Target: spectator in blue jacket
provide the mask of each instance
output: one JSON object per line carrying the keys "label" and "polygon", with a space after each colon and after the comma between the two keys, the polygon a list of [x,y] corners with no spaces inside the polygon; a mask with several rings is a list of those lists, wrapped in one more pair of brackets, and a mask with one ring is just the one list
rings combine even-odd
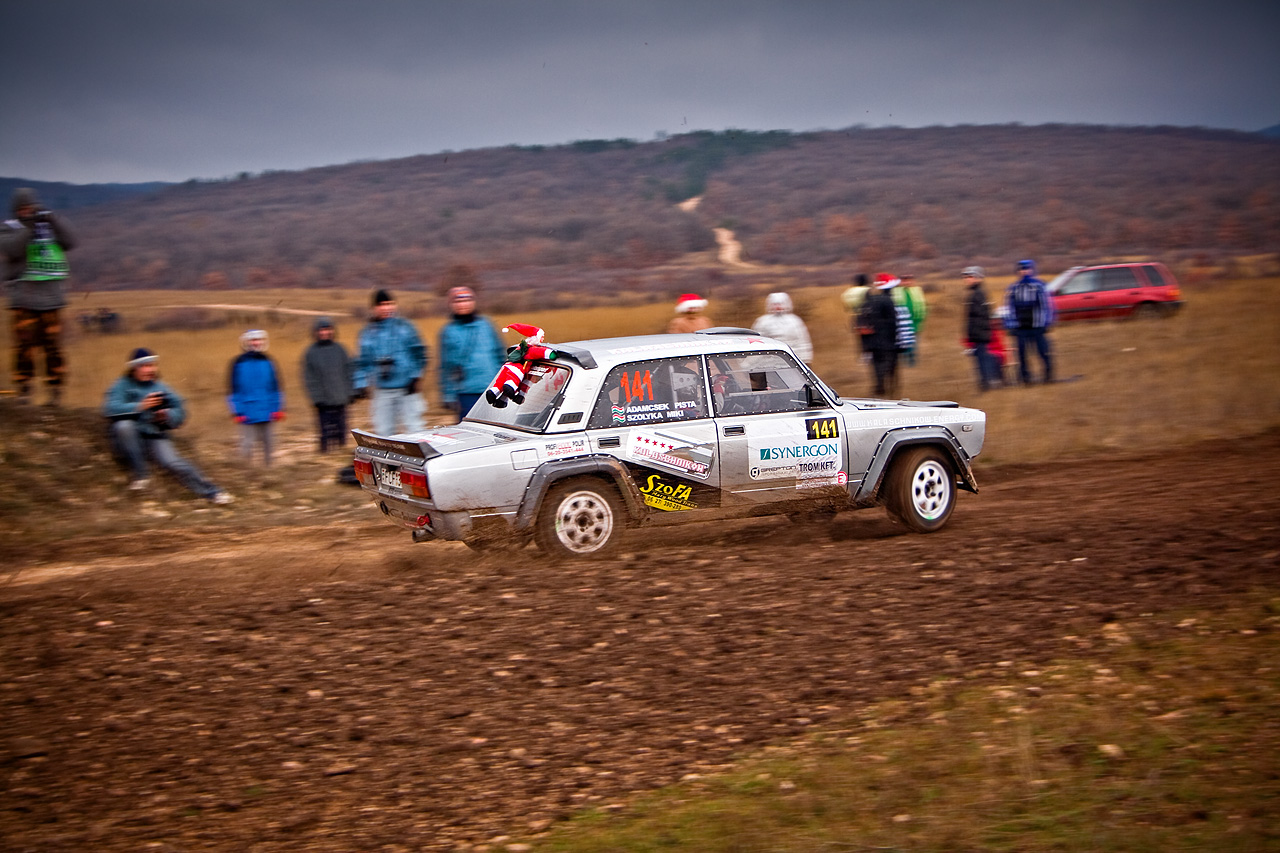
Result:
{"label": "spectator in blue jacket", "polygon": [[505,361],[506,350],[495,328],[489,320],[476,312],[476,295],[470,287],[458,286],[450,289],[447,295],[452,318],[441,328],[438,341],[440,388],[444,406],[460,418],[464,417],[488,387]]}
{"label": "spectator in blue jacket", "polygon": [[1043,382],[1051,383],[1054,376],[1051,349],[1046,333],[1054,320],[1054,310],[1044,282],[1036,276],[1035,261],[1027,259],[1018,262],[1017,267],[1020,278],[1007,289],[1006,298],[1005,326],[1014,333],[1017,339],[1020,378],[1023,384],[1031,384],[1031,378],[1028,360],[1029,351],[1033,345],[1043,365]]}
{"label": "spectator in blue jacket", "polygon": [[358,336],[353,382],[357,397],[370,397],[374,433],[382,435],[422,431],[424,406],[419,390],[419,383],[428,361],[427,350],[413,324],[397,315],[397,306],[391,294],[385,290],[377,290],[372,299],[373,315]]}
{"label": "spectator in blue jacket", "polygon": [[266,353],[268,346],[268,336],[264,330],[247,330],[240,338],[241,354],[231,362],[229,377],[228,405],[235,422],[240,425],[242,456],[251,462],[255,445],[261,445],[266,467],[271,464],[273,446],[272,435],[272,424],[285,418],[283,394],[275,364]]}
{"label": "spectator in blue jacket", "polygon": [[179,455],[169,437],[170,432],[183,424],[186,415],[182,399],[171,387],[159,380],[157,356],[148,349],[138,348],[132,352],[124,373],[106,392],[101,412],[109,421],[112,448],[118,459],[130,469],[129,489],[142,490],[150,486],[148,459],[171,473],[192,492],[216,504],[229,504],[233,498],[205,478],[196,466]]}

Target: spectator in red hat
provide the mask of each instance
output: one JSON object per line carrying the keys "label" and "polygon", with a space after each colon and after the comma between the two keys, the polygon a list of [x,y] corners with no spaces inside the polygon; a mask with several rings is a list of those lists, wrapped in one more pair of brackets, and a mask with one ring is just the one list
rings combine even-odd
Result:
{"label": "spectator in red hat", "polygon": [[707,307],[707,300],[694,293],[685,293],[678,298],[675,308],[676,315],[670,321],[667,327],[667,333],[690,333],[713,327],[713,322],[701,312]]}

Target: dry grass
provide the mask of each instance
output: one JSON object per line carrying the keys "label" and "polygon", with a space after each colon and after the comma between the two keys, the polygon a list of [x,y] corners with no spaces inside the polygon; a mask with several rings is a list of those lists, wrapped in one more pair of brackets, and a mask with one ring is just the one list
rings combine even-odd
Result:
{"label": "dry grass", "polygon": [[[1280,279],[1250,279],[1188,288],[1186,309],[1172,318],[1144,322],[1107,321],[1061,324],[1052,335],[1060,375],[1077,381],[977,394],[970,360],[961,354],[959,339],[962,288],[952,281],[933,284],[918,366],[904,369],[903,394],[916,399],[950,399],[987,410],[990,422],[982,465],[1017,463],[1095,453],[1137,450],[1212,437],[1245,436],[1280,423]],[[365,292],[291,290],[218,292],[121,292],[74,295],[68,311],[69,405],[96,407],[133,346],[144,345],[160,353],[164,378],[188,398],[193,416],[186,434],[230,449],[236,439],[224,405],[227,365],[238,352],[238,334],[246,328],[263,327],[271,333],[272,353],[283,371],[293,418],[283,426],[284,436],[302,440],[311,433],[310,416],[301,393],[298,363],[310,339],[311,317],[281,312],[286,309],[332,312],[338,323],[340,341],[353,345],[367,300]],[[815,369],[841,392],[852,397],[870,392],[868,369],[857,360],[837,288],[792,289],[792,295],[815,340]],[[544,326],[551,341],[662,331],[672,311],[666,301],[626,307],[534,311],[493,317],[499,324],[518,320]],[[171,306],[204,303],[253,304],[261,309],[223,310],[229,325],[215,330],[136,332]],[[766,292],[789,287],[786,277],[732,297],[711,295],[710,316],[724,325],[748,325],[762,310]],[[440,307],[436,296],[405,292],[401,304],[433,349],[442,318],[428,314]],[[109,336],[84,333],[74,327],[75,314],[107,305],[123,314],[128,332]],[[425,386],[436,417],[443,420],[432,370]],[[987,289],[994,297],[1008,280],[994,280]],[[364,412],[356,409],[354,423],[364,423]],[[7,349],[9,328],[1,333]]]}

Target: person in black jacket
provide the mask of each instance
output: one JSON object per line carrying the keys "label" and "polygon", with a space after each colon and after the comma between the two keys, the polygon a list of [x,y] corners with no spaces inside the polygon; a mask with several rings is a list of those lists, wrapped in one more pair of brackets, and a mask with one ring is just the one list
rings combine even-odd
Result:
{"label": "person in black jacket", "polygon": [[983,287],[984,271],[980,266],[969,266],[964,269],[962,274],[967,288],[964,337],[966,345],[974,357],[977,370],[979,390],[985,392],[999,382],[1001,373],[997,359],[990,349],[993,333],[990,305]]}
{"label": "person in black jacket", "polygon": [[859,314],[858,323],[862,332],[863,348],[870,355],[875,381],[873,396],[882,398],[895,396],[897,392],[897,372],[899,347],[899,323],[897,307],[888,291],[897,284],[897,279],[883,273],[877,275],[876,285],[868,291]]}
{"label": "person in black jacket", "polygon": [[330,317],[319,317],[313,325],[314,343],[304,352],[303,363],[304,385],[309,398],[316,410],[319,436],[319,451],[323,453],[345,446],[347,436],[346,409],[354,395],[350,357],[344,347],[336,341],[336,329]]}

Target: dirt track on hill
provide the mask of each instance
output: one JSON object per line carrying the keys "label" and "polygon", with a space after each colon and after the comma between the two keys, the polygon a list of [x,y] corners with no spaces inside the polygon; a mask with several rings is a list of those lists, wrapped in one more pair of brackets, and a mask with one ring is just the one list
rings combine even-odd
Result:
{"label": "dirt track on hill", "polygon": [[1280,549],[1280,432],[1247,441],[1182,449],[1141,459],[1104,459],[990,472],[979,495],[963,494],[949,528],[932,536],[906,535],[874,510],[798,527],[778,518],[661,532],[661,545],[637,535],[618,562],[548,565],[534,549],[503,560],[450,544],[414,545],[374,513],[346,526],[157,534],[139,555],[137,538],[65,544],[57,564],[12,566],[0,600],[0,835],[12,851],[157,850],[279,851],[445,850],[542,828],[583,806],[615,804],[628,794],[722,766],[753,747],[858,717],[860,706],[938,677],[973,677],[1080,652],[1108,626],[1155,617],[1184,605],[1211,606],[1252,588],[1275,588]]}

